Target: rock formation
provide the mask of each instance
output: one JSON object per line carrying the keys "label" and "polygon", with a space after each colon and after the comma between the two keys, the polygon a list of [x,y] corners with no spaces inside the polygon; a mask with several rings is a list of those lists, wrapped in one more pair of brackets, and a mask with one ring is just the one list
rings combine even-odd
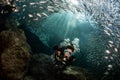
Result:
{"label": "rock formation", "polygon": [[26,38],[23,31],[21,29],[17,29],[13,30],[9,29],[8,30],[2,31],[0,34],[0,78],[3,80],[21,80],[26,72],[27,70],[28,65],[30,58],[30,48],[26,41]]}
{"label": "rock formation", "polygon": [[79,68],[81,67],[72,66],[68,66],[66,69],[62,70],[58,67],[56,67],[53,63],[53,62],[48,55],[44,54],[40,53],[42,54],[37,54],[32,56],[30,63],[30,64],[27,75],[26,74],[24,80],[87,80],[85,79],[90,80],[98,80],[95,75],[89,74],[88,73],[86,70]]}

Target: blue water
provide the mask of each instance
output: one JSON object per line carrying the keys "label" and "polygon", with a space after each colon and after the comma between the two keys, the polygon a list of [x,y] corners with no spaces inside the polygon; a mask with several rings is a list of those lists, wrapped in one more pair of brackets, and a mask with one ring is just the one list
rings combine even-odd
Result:
{"label": "blue water", "polygon": [[[17,19],[20,24],[20,28],[22,26],[28,37],[28,41],[30,44],[34,53],[38,53],[43,52],[47,54],[51,54],[53,53],[52,48],[55,44],[59,43],[62,39],[69,38],[71,41],[75,38],[79,38],[80,42],[79,41],[80,51],[76,54],[77,58],[74,64],[75,65],[84,68],[93,72],[96,72],[105,76],[110,75],[115,76],[119,74],[120,70],[120,23],[119,25],[120,17],[120,5],[119,7],[120,2],[116,0],[109,0],[111,1],[105,0],[98,1],[92,0],[88,1],[84,0],[74,0],[79,2],[78,3],[74,3],[65,0],[50,0],[46,2],[46,0],[42,1],[43,0],[37,1],[39,0],[33,1],[24,0],[22,1],[16,1],[16,5],[18,6],[19,10],[18,12],[11,14],[11,18],[12,17],[18,18]],[[42,47],[44,44],[44,48]]]}

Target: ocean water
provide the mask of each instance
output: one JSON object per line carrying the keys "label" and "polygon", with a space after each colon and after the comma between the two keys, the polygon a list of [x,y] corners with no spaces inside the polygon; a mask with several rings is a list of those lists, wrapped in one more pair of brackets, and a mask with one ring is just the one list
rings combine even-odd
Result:
{"label": "ocean water", "polygon": [[[14,18],[18,21],[20,25],[19,26],[27,32],[25,33],[29,32],[33,34],[35,34],[31,36],[37,36],[35,37],[29,37],[28,42],[30,43],[30,45],[33,49],[33,53],[38,53],[43,52],[47,54],[51,54],[53,53],[52,48],[55,44],[59,43],[62,40],[68,38],[72,40],[75,38],[79,38],[80,41],[79,44],[80,51],[76,54],[76,60],[74,64],[75,65],[84,68],[93,72],[97,72],[97,73],[106,77],[107,76],[111,76],[111,80],[115,77],[119,76],[120,70],[120,1],[118,0],[15,0],[15,4],[17,8],[14,13],[10,14],[10,18]],[[37,43],[36,38],[41,41]],[[43,44],[45,48],[41,48]],[[31,34],[28,33],[28,36],[30,36]],[[30,42],[34,42],[33,44]]]}

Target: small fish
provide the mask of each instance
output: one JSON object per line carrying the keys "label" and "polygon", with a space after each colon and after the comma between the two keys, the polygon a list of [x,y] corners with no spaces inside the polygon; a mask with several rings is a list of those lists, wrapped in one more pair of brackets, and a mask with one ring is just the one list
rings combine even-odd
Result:
{"label": "small fish", "polygon": [[25,19],[25,16],[22,18]]}
{"label": "small fish", "polygon": [[61,6],[60,5],[56,3],[54,5],[57,7]]}
{"label": "small fish", "polygon": [[35,14],[40,17],[42,17],[40,13]]}
{"label": "small fish", "polygon": [[107,41],[112,44],[113,44],[113,41]]}
{"label": "small fish", "polygon": [[42,14],[47,17],[49,16],[47,14],[43,12]]}
{"label": "small fish", "polygon": [[27,6],[25,5],[22,6],[23,8]]}
{"label": "small fish", "polygon": [[111,35],[109,31],[108,30],[104,30],[105,33],[110,36]]}
{"label": "small fish", "polygon": [[47,1],[41,1],[38,3],[43,4],[47,3]]}
{"label": "small fish", "polygon": [[54,12],[54,10],[52,9],[48,9],[49,12]]}
{"label": "small fish", "polygon": [[47,9],[53,9],[55,7],[51,6],[47,6]]}
{"label": "small fish", "polygon": [[30,5],[35,5],[35,3],[31,2]]}
{"label": "small fish", "polygon": [[103,57],[106,59],[108,59],[108,56]]}
{"label": "small fish", "polygon": [[35,21],[40,20],[37,18],[32,19]]}
{"label": "small fish", "polygon": [[20,9],[16,8],[12,10],[15,12],[18,12],[19,10]]}
{"label": "small fish", "polygon": [[26,10],[25,7],[22,11],[24,12]]}
{"label": "small fish", "polygon": [[32,14],[28,14],[28,15],[30,18],[34,16]]}
{"label": "small fish", "polygon": [[43,7],[39,7],[41,9],[45,9]]}
{"label": "small fish", "polygon": [[104,51],[108,54],[112,53],[108,50]]}
{"label": "small fish", "polygon": [[116,48],[113,49],[115,50],[113,51],[118,52],[118,49]]}

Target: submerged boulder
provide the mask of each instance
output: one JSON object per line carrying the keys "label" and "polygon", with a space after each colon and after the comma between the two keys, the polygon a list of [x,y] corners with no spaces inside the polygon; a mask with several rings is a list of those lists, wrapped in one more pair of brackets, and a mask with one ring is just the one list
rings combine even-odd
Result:
{"label": "submerged boulder", "polygon": [[2,31],[0,34],[0,78],[4,80],[21,80],[26,72],[27,70],[28,65],[30,58],[30,48],[26,41],[26,38],[23,31],[21,29],[17,29],[13,30],[9,29],[10,30]]}

